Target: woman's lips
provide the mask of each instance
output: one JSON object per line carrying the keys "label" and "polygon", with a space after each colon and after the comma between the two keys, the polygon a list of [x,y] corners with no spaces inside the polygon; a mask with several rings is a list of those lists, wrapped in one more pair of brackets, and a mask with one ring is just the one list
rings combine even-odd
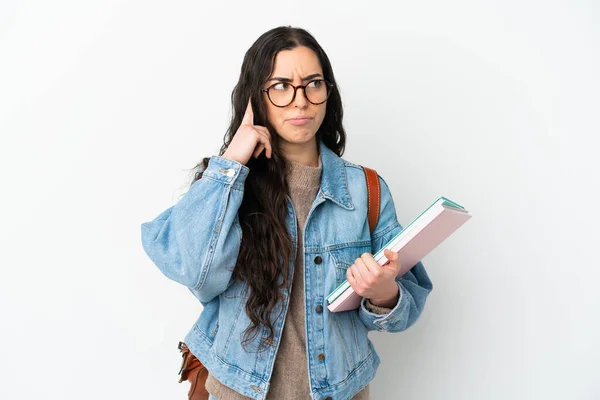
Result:
{"label": "woman's lips", "polygon": [[312,118],[308,117],[298,117],[294,118],[288,119],[288,122],[293,125],[304,125],[311,122],[312,120]]}

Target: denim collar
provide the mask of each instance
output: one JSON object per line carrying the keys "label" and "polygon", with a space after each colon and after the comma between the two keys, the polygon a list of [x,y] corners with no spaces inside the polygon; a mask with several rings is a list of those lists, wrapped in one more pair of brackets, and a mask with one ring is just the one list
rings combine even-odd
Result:
{"label": "denim collar", "polygon": [[322,165],[322,175],[321,184],[318,196],[320,196],[330,200],[344,208],[352,211],[354,208],[348,188],[348,183],[345,164],[343,160],[323,143],[323,141],[319,141],[319,147]]}

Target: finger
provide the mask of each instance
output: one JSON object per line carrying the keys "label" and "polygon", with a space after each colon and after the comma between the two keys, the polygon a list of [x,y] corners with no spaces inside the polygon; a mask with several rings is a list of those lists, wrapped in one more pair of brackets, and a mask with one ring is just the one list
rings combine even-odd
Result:
{"label": "finger", "polygon": [[392,251],[388,249],[384,249],[384,254],[389,261],[392,262],[398,262],[399,256],[397,252]]}
{"label": "finger", "polygon": [[360,283],[368,284],[370,275],[370,273],[364,264],[364,263],[360,258],[354,261],[356,262],[349,268],[352,268],[352,271],[357,281],[362,282]]}
{"label": "finger", "polygon": [[272,154],[272,148],[270,140],[270,138],[266,140],[265,144],[266,152],[266,156],[269,158],[271,158]]}
{"label": "finger", "polygon": [[243,117],[242,124],[253,125],[254,119],[253,111],[251,103],[251,97],[248,102],[248,104]]}
{"label": "finger", "polygon": [[266,128],[264,127],[256,126],[254,126],[252,127],[257,135],[257,140],[261,140],[262,142],[262,138],[266,139],[270,141],[271,137],[270,134]]}
{"label": "finger", "polygon": [[253,154],[253,157],[256,158],[258,157],[264,148],[264,145],[261,143],[259,143],[259,144],[256,148]]}
{"label": "finger", "polygon": [[401,270],[400,269],[399,253],[392,251],[388,249],[384,249],[384,254],[389,261],[389,264],[397,271]]}
{"label": "finger", "polygon": [[352,275],[352,271],[349,267],[346,272],[346,279],[350,284],[353,289],[357,289],[358,288],[358,284],[353,274]]}
{"label": "finger", "polygon": [[381,267],[378,262],[374,260],[373,256],[369,253],[368,252],[361,255],[361,259],[364,263],[366,268],[373,277],[378,278],[382,273]]}
{"label": "finger", "polygon": [[364,285],[358,280],[357,276],[353,271],[351,268],[347,268],[346,278],[348,282],[351,286],[357,295],[362,296],[364,291]]}
{"label": "finger", "polygon": [[271,135],[269,131],[266,127],[262,126],[254,125],[254,128],[258,130],[262,133],[264,133],[270,140],[271,136]]}
{"label": "finger", "polygon": [[271,158],[272,152],[272,148],[271,144],[270,137],[266,136],[268,135],[259,131],[259,137],[258,139],[263,147],[267,150],[266,151],[265,155],[269,158]]}

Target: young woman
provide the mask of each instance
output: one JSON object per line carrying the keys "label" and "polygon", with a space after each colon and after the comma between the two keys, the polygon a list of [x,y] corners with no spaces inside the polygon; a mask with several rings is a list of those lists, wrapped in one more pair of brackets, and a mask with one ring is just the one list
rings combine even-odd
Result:
{"label": "young woman", "polygon": [[[205,386],[212,399],[368,399],[369,382],[374,378],[380,360],[367,334],[371,330],[398,332],[410,327],[420,315],[432,285],[421,262],[400,278],[396,277],[401,262],[396,253],[385,252],[391,262],[382,268],[372,256],[401,230],[389,188],[381,177],[379,221],[371,234],[367,219],[367,190],[363,168],[341,158],[347,140],[342,123],[342,103],[328,56],[306,30],[282,26],[261,35],[245,55],[239,80],[232,94],[233,116],[219,155],[203,159],[188,192],[173,206],[142,226],[142,243],[147,254],[166,276],[188,287],[203,305],[203,312],[186,337],[185,344],[209,371]],[[345,279],[363,299],[358,310],[329,313],[326,296]]]}

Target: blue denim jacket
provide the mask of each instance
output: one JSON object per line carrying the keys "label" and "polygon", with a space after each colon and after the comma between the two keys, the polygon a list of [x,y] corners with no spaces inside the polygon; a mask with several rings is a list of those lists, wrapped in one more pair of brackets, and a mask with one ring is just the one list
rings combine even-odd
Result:
{"label": "blue denim jacket", "polygon": [[[307,217],[304,230],[305,289],[304,293],[306,340],[310,389],[314,399],[349,399],[374,378],[380,360],[367,334],[371,330],[394,332],[403,331],[412,325],[421,314],[432,284],[421,262],[401,278],[396,279],[400,292],[399,302],[386,314],[376,314],[365,308],[365,298],[357,310],[332,313],[328,311],[326,301],[327,295],[345,279],[347,269],[364,252],[375,253],[402,229],[397,220],[394,204],[388,186],[380,176],[381,197],[380,220],[371,236],[367,216],[367,193],[364,173],[361,167],[343,160],[321,142],[319,146],[323,168],[320,188]],[[265,399],[282,331],[290,293],[285,292],[282,317],[273,322],[275,336],[267,351],[257,352],[259,341],[267,337],[265,328],[245,350],[242,346],[242,333],[251,323],[243,308],[249,295],[247,283],[231,278],[240,246],[242,233],[237,213],[244,193],[244,183],[249,170],[246,166],[223,157],[213,156],[201,179],[193,183],[188,191],[179,201],[152,220],[141,225],[143,248],[149,257],[167,277],[187,286],[205,308],[183,341],[220,382],[253,399]],[[297,247],[297,222],[292,202],[288,197],[287,228],[292,238],[294,255]],[[290,263],[293,270],[293,257]]]}

